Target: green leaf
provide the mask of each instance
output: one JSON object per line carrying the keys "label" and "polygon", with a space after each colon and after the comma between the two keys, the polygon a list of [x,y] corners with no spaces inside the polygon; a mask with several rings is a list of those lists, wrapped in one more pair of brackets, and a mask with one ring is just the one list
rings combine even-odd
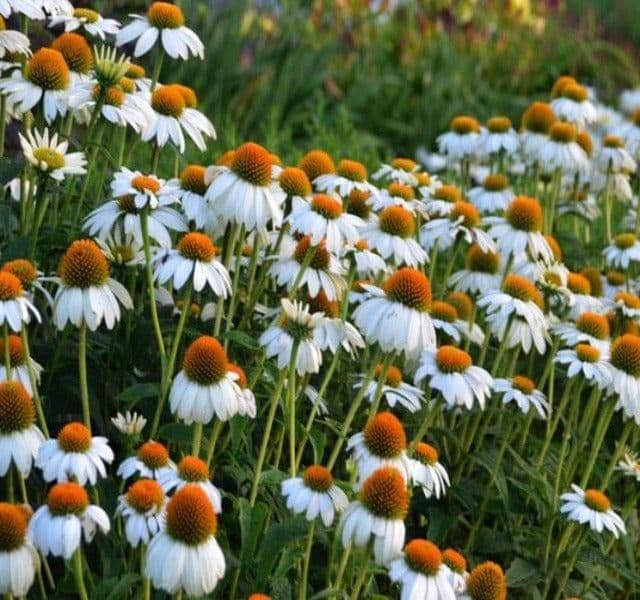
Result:
{"label": "green leaf", "polygon": [[540,579],[540,574],[536,566],[533,564],[520,558],[516,558],[511,564],[506,574],[509,587],[524,587],[524,586],[537,583]]}
{"label": "green leaf", "polygon": [[260,348],[260,346],[257,339],[243,332],[239,331],[230,331],[221,337],[228,339],[232,342],[240,346],[257,352]]}
{"label": "green leaf", "polygon": [[238,510],[241,535],[241,543],[240,562],[244,565],[250,562],[251,557],[255,557],[259,537],[262,532],[268,511],[267,505],[263,503],[259,503],[252,507],[247,499],[243,498],[238,498]]}
{"label": "green leaf", "polygon": [[13,179],[18,176],[24,165],[24,161],[22,158],[18,159],[5,157],[0,157],[0,185],[3,186]]}
{"label": "green leaf", "polygon": [[193,427],[180,423],[169,423],[159,428],[158,437],[167,441],[181,444],[186,443],[191,443],[193,439]]}
{"label": "green leaf", "polygon": [[309,525],[303,517],[299,516],[282,523],[277,523],[271,526],[267,532],[260,547],[259,556],[259,564],[256,582],[258,588],[263,587],[272,573],[274,565],[279,556],[281,550],[285,548],[288,544],[298,541],[304,538],[308,531]]}
{"label": "green leaf", "polygon": [[6,246],[2,255],[3,262],[28,256],[29,248],[30,238],[26,236],[20,236],[11,240]]}
{"label": "green leaf", "polygon": [[116,396],[116,400],[126,405],[130,408],[134,406],[139,400],[158,396],[160,392],[160,383],[136,383],[123,391]]}
{"label": "green leaf", "polygon": [[143,578],[139,575],[130,573],[117,577],[110,578],[103,581],[92,591],[91,596],[92,600],[117,600],[128,596],[127,592],[137,584]]}
{"label": "green leaf", "polygon": [[309,439],[313,448],[314,454],[314,464],[320,463],[326,446],[326,436],[323,431],[317,428],[312,428],[309,434]]}

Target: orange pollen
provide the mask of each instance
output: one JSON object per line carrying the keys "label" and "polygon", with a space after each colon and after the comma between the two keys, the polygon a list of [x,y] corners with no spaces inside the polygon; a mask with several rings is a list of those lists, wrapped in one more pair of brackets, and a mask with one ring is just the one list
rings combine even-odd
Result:
{"label": "orange pollen", "polygon": [[[390,366],[387,370],[386,380],[385,383],[391,387],[396,388],[403,382],[403,375],[400,369],[394,366]],[[375,369],[375,377],[380,378],[384,369],[384,364],[378,364]]]}
{"label": "orange pollen", "polygon": [[176,29],[182,27],[185,22],[184,15],[180,7],[166,2],[155,2],[148,8],[147,16],[149,23],[154,27],[161,29],[165,28],[172,29]]}
{"label": "orange pollen", "polygon": [[92,440],[90,431],[82,423],[72,422],[63,427],[58,434],[57,440],[59,448],[67,453],[86,453],[91,447]]}
{"label": "orange pollen", "polygon": [[[26,354],[24,346],[20,337],[15,335],[8,335],[9,355],[11,368],[23,365],[26,361]],[[0,356],[5,357],[5,340],[0,337]]]}
{"label": "orange pollen", "polygon": [[395,182],[391,182],[388,187],[388,191],[391,196],[400,197],[406,201],[410,201],[415,199],[415,193],[413,188],[407,185]]}
{"label": "orange pollen", "polygon": [[593,153],[594,147],[593,140],[589,133],[585,131],[581,131],[577,136],[576,140],[579,146],[583,149],[587,156],[591,157]]}
{"label": "orange pollen", "polygon": [[394,169],[398,169],[409,172],[413,172],[417,166],[416,162],[408,158],[397,157],[392,160],[390,164]]}
{"label": "orange pollen", "polygon": [[360,240],[357,241],[354,245],[355,248],[360,251],[365,251],[370,249],[370,246],[366,240]]}
{"label": "orange pollen", "polygon": [[451,323],[458,319],[458,313],[455,306],[447,302],[441,301],[434,301],[431,306],[430,313],[432,317],[446,322]]}
{"label": "orange pollen", "polygon": [[87,74],[91,69],[93,65],[93,56],[91,48],[83,36],[72,32],[66,32],[55,39],[51,44],[51,48],[60,52],[71,70],[78,73]]}
{"label": "orange pollen", "polygon": [[611,507],[611,502],[607,496],[599,490],[591,489],[586,489],[584,495],[584,500],[586,505],[593,510],[600,512],[607,512]]}
{"label": "orange pollen", "polygon": [[502,290],[509,295],[524,302],[533,302],[539,306],[542,310],[544,304],[541,293],[529,279],[513,273],[507,276],[502,286]]}
{"label": "orange pollen", "polygon": [[413,570],[428,576],[432,576],[437,574],[442,564],[442,553],[436,545],[429,541],[421,539],[414,539],[407,544],[404,549],[405,561]]}
{"label": "orange pollen", "polygon": [[312,465],[305,470],[303,474],[303,479],[306,486],[314,491],[324,493],[329,491],[333,485],[333,478],[330,471],[326,467],[319,465]]}
{"label": "orange pollen", "polygon": [[35,52],[26,64],[25,69],[25,76],[30,82],[46,91],[59,91],[66,90],[69,86],[70,81],[69,68],[63,56],[59,51],[49,48],[42,48]]}
{"label": "orange pollen", "polygon": [[524,129],[534,133],[547,134],[555,121],[556,117],[550,104],[542,102],[534,102],[527,109],[523,115],[522,120],[522,125]]}
{"label": "orange pollen", "polygon": [[230,168],[241,178],[256,186],[268,186],[271,181],[272,166],[269,152],[264,147],[252,142],[248,142],[237,148],[233,156]]}
{"label": "orange pollen", "polygon": [[468,592],[474,600],[506,600],[507,596],[507,587],[506,578],[502,569],[498,564],[488,561],[475,567],[467,579],[467,588]]}
{"label": "orange pollen", "polygon": [[626,281],[626,277],[624,273],[616,271],[609,271],[606,275],[607,282],[613,286],[619,286],[624,285]]}
{"label": "orange pollen", "polygon": [[500,265],[500,258],[498,254],[490,251],[484,252],[478,244],[473,244],[467,252],[465,261],[467,269],[472,271],[492,274],[496,274],[498,272]]}
{"label": "orange pollen", "polygon": [[427,186],[431,185],[431,180],[432,182],[431,176],[426,172],[421,172],[419,173],[415,173],[414,175],[416,178],[419,186]]}
{"label": "orange pollen", "polygon": [[59,273],[63,284],[68,287],[72,287],[84,289],[91,287],[102,287],[109,277],[109,268],[107,260],[100,248],[93,240],[86,239],[73,242],[62,258],[59,269]]}
{"label": "orange pollen", "polygon": [[197,457],[188,455],[182,458],[178,465],[178,473],[181,478],[182,479],[188,482],[203,482],[209,480],[209,469],[204,461]]}
{"label": "orange pollen", "polygon": [[184,257],[191,260],[205,262],[211,262],[216,254],[214,245],[210,238],[205,234],[197,232],[189,232],[183,236],[177,244],[177,248],[180,254]]}
{"label": "orange pollen", "polygon": [[566,86],[574,84],[578,84],[577,80],[572,76],[566,75],[560,76],[554,83],[550,95],[552,99],[557,97],[562,94],[562,92]]}
{"label": "orange pollen", "polygon": [[391,412],[382,412],[375,415],[371,421],[367,424],[363,431],[365,444],[371,452],[375,456],[387,459],[396,458],[406,449],[407,441],[404,429],[400,421]]}
{"label": "orange pollen", "polygon": [[469,320],[474,309],[474,303],[470,296],[467,293],[459,291],[452,291],[447,295],[446,300],[447,302],[456,308],[457,313],[461,319]]}
{"label": "orange pollen", "polygon": [[628,292],[620,291],[615,294],[614,299],[615,302],[622,302],[626,307],[634,309],[640,309],[640,298],[634,294]]}
{"label": "orange pollen", "polygon": [[324,151],[319,149],[315,149],[310,151],[304,155],[298,165],[307,175],[310,181],[312,181],[321,175],[335,173],[336,168],[330,155]]}
{"label": "orange pollen", "polygon": [[205,185],[205,167],[198,165],[189,165],[184,168],[180,175],[181,187],[184,189],[200,195],[204,195],[208,186]]}
{"label": "orange pollen", "polygon": [[568,85],[564,86],[560,93],[562,97],[568,98],[577,102],[585,102],[588,98],[588,93],[587,89],[579,84],[575,83],[569,83]]}
{"label": "orange pollen", "polygon": [[447,202],[454,203],[462,200],[462,195],[461,191],[458,187],[450,185],[442,185],[435,191],[433,195],[434,199],[435,199]]}
{"label": "orange pollen", "polygon": [[323,194],[315,194],[311,201],[311,207],[314,212],[318,213],[329,220],[336,219],[342,215],[342,205],[341,201],[334,197]]}
{"label": "orange pollen", "polygon": [[625,334],[616,339],[611,346],[611,356],[610,360],[612,365],[622,371],[634,377],[640,377],[640,337],[630,334]]}
{"label": "orange pollen", "polygon": [[508,117],[502,116],[496,116],[488,119],[486,125],[489,132],[494,133],[505,133],[509,131],[512,127],[511,121]]}
{"label": "orange pollen", "polygon": [[173,85],[158,87],[152,94],[151,101],[151,105],[154,110],[161,115],[179,118],[183,113],[186,107],[186,103],[182,94]]}
{"label": "orange pollen", "polygon": [[320,290],[316,297],[308,297],[308,303],[312,312],[323,312],[327,316],[331,318],[337,318],[340,313],[340,309],[339,304],[336,300],[330,301],[324,291]]}
{"label": "orange pollen", "polygon": [[525,376],[521,375],[515,375],[512,379],[512,386],[516,389],[520,391],[524,394],[528,395],[532,394],[535,389],[535,383],[529,378]]}
{"label": "orange pollen", "polygon": [[578,134],[576,127],[570,123],[560,121],[556,121],[549,129],[549,138],[555,142],[568,144],[569,143],[576,143]]}
{"label": "orange pollen", "polygon": [[162,507],[165,495],[162,487],[157,481],[150,479],[141,479],[132,484],[127,491],[127,501],[129,505],[139,513],[144,514],[150,511],[158,512]]}
{"label": "orange pollen", "polygon": [[348,159],[343,159],[338,164],[336,170],[337,174],[351,181],[359,182],[363,182],[367,180],[368,173],[365,167],[362,163]]}
{"label": "orange pollen", "polygon": [[131,186],[140,192],[147,190],[155,194],[159,192],[161,188],[160,182],[153,176],[146,176],[140,175],[134,177],[131,181]]}
{"label": "orange pollen", "polygon": [[432,294],[430,281],[421,271],[408,267],[403,267],[387,278],[383,285],[383,288],[388,298],[394,301],[399,302],[409,307],[419,311],[428,311],[432,300]]}
{"label": "orange pollen", "polygon": [[446,345],[439,348],[436,353],[435,360],[440,371],[447,373],[462,373],[472,366],[472,361],[471,357],[468,353],[453,346]]}
{"label": "orange pollen", "polygon": [[4,502],[0,502],[0,552],[5,553],[20,548],[24,543],[26,537],[28,521],[24,512],[18,507],[12,504]]}
{"label": "orange pollen", "polygon": [[505,190],[508,186],[508,180],[504,175],[500,174],[490,174],[484,179],[483,184],[483,188],[488,191],[493,191],[495,192]]}
{"label": "orange pollen", "polygon": [[635,245],[637,241],[636,236],[632,233],[622,233],[615,236],[614,242],[617,247],[621,249],[627,249]]}
{"label": "orange pollen", "polygon": [[472,133],[480,133],[481,130],[479,122],[474,117],[466,116],[458,116],[453,118],[450,124],[450,130],[460,135],[464,135]]}
{"label": "orange pollen", "polygon": [[198,103],[198,99],[196,93],[191,87],[180,84],[175,83],[170,86],[179,93],[182,97],[187,108],[197,108]]}
{"label": "orange pollen", "polygon": [[223,166],[227,166],[225,167],[231,168],[236,151],[234,150],[229,150],[222,154],[216,161],[216,165]]}
{"label": "orange pollen", "polygon": [[49,491],[47,497],[46,502],[50,511],[55,515],[60,516],[72,514],[79,515],[83,513],[89,504],[89,497],[85,489],[77,483],[73,482],[55,484]]}
{"label": "orange pollen", "polygon": [[131,63],[126,73],[126,77],[134,80],[141,79],[145,77],[146,73],[145,69],[140,65],[133,63]]}
{"label": "orange pollen", "polygon": [[24,430],[32,426],[35,421],[35,406],[33,401],[24,387],[21,383],[15,380],[0,382],[0,434],[8,434]]}
{"label": "orange pollen", "polygon": [[199,545],[217,533],[217,520],[214,510],[206,493],[197,484],[187,484],[175,493],[167,505],[166,514],[166,531],[174,539],[191,546]]}
{"label": "orange pollen", "polygon": [[549,235],[544,235],[545,239],[551,250],[554,258],[557,262],[561,262],[563,257],[562,251],[560,246],[556,239]]}
{"label": "orange pollen", "polygon": [[594,267],[586,267],[581,270],[580,274],[587,278],[591,286],[591,295],[598,297],[602,296],[604,291],[603,284],[600,271]]}
{"label": "orange pollen", "polygon": [[372,208],[368,201],[370,194],[369,192],[356,189],[352,189],[348,198],[347,211],[350,214],[356,215],[364,220],[367,220],[371,214]]}
{"label": "orange pollen", "polygon": [[326,247],[326,243],[323,239],[318,245],[311,247],[311,236],[308,235],[301,238],[297,245],[293,256],[296,261],[302,265],[309,250],[311,248],[313,253],[310,264],[310,267],[317,270],[327,270],[330,265],[330,254]]}
{"label": "orange pollen", "polygon": [[[104,92],[104,104],[112,106],[119,107],[123,105],[125,100],[125,92],[119,86],[110,86]],[[103,88],[100,84],[96,84],[93,89],[92,94],[93,100],[98,100],[99,97]]]}
{"label": "orange pollen", "polygon": [[520,231],[533,232],[542,230],[543,220],[543,212],[540,204],[538,200],[534,198],[526,196],[516,196],[506,209],[505,216],[507,220],[513,228]]}
{"label": "orange pollen", "polygon": [[76,8],[73,13],[73,16],[78,19],[82,20],[88,23],[95,23],[99,21],[100,15],[97,11],[86,8]]}
{"label": "orange pollen", "polygon": [[465,572],[467,568],[467,561],[461,554],[456,551],[452,549],[447,549],[442,552],[443,561],[451,570],[459,574],[461,574]]}
{"label": "orange pollen", "polygon": [[625,148],[625,143],[623,138],[619,136],[613,135],[606,135],[603,139],[603,146],[609,148]]}
{"label": "orange pollen", "polygon": [[296,167],[287,167],[282,170],[279,177],[280,188],[289,196],[295,196],[306,197],[310,195],[312,191],[311,184],[307,175],[304,170]]}
{"label": "orange pollen", "polygon": [[205,386],[209,386],[214,384],[221,380],[228,372],[228,360],[224,349],[221,345],[215,338],[208,336],[202,336],[198,338],[188,347],[183,360],[183,367],[188,377],[199,384]]}
{"label": "orange pollen", "polygon": [[409,504],[409,497],[404,479],[398,470],[392,467],[382,467],[374,472],[363,484],[359,498],[363,505],[375,516],[386,519],[403,520],[407,515]]}
{"label": "orange pollen", "polygon": [[410,238],[414,235],[416,226],[414,216],[406,209],[398,205],[390,205],[382,210],[379,215],[379,226],[382,231],[390,235],[406,238]]}
{"label": "orange pollen", "polygon": [[35,282],[38,276],[37,269],[33,263],[26,259],[17,259],[6,262],[0,270],[1,271],[10,273],[18,278],[23,286],[27,286]]}
{"label": "orange pollen", "polygon": [[8,271],[0,271],[0,302],[14,300],[23,295],[23,288],[20,279]]}
{"label": "orange pollen", "polygon": [[167,448],[163,445],[154,441],[148,441],[140,446],[137,452],[137,456],[148,469],[157,469],[167,466],[169,462],[169,454]]}
{"label": "orange pollen", "polygon": [[257,593],[253,593],[255,594],[251,594],[248,598],[248,600],[271,600],[271,597],[265,594]]}
{"label": "orange pollen", "polygon": [[600,340],[604,340],[610,338],[610,329],[608,320],[605,316],[592,312],[586,312],[580,315],[576,323],[576,328],[580,331]]}
{"label": "orange pollen", "polygon": [[236,364],[228,363],[228,368],[229,372],[234,373],[239,377],[236,380],[237,385],[243,390],[248,389],[248,379],[245,372],[241,367]]}
{"label": "orange pollen", "polygon": [[424,464],[433,466],[438,462],[439,458],[439,454],[436,448],[428,444],[423,442],[419,442],[416,446],[415,451],[415,458]]}
{"label": "orange pollen", "polygon": [[590,295],[591,291],[591,287],[590,283],[588,279],[582,275],[578,273],[570,272],[567,277],[567,288],[574,293],[584,295]]}
{"label": "orange pollen", "polygon": [[462,216],[462,226],[469,228],[478,227],[480,224],[480,215],[478,210],[472,203],[461,201],[463,202],[456,202],[449,215],[451,221],[456,221]]}
{"label": "orange pollen", "polygon": [[576,354],[579,359],[584,362],[588,362],[593,363],[597,362],[600,358],[601,353],[599,349],[594,346],[587,344],[577,344],[575,347]]}

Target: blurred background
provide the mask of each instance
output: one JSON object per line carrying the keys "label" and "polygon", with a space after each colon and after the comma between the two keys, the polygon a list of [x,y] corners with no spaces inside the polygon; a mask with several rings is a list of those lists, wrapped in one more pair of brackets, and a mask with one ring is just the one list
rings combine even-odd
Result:
{"label": "blurred background", "polygon": [[[249,139],[261,142],[290,162],[310,147],[321,146],[338,156],[356,156],[369,163],[398,154],[412,155],[418,146],[432,147],[436,135],[446,128],[453,114],[468,113],[482,119],[503,113],[519,124],[521,112],[532,99],[545,98],[556,76],[567,73],[596,88],[601,99],[616,104],[620,90],[640,84],[638,65],[640,41],[639,0],[182,0],[188,22],[206,44],[206,60],[165,65],[164,80],[184,82],[197,90],[201,107],[213,121],[220,135],[214,154]],[[106,0],[90,4],[107,14],[126,20],[126,13],[145,11],[146,1]]]}

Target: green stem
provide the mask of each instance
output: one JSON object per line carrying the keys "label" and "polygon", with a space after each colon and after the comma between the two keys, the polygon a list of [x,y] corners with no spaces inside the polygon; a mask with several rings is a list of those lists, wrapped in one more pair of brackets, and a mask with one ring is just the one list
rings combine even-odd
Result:
{"label": "green stem", "polygon": [[544,443],[537,462],[536,468],[540,469],[545,460],[548,450],[560,420],[564,414],[567,405],[571,397],[570,393],[574,383],[576,382],[576,378],[567,380],[564,391],[554,415],[547,430]]}
{"label": "green stem", "polygon": [[4,94],[0,98],[0,157],[4,157],[4,151],[6,131],[6,118],[7,100]]}
{"label": "green stem", "polygon": [[21,336],[23,344],[28,372],[33,394],[33,398],[36,408],[40,428],[47,438],[49,437],[49,433],[38,389],[38,384],[31,358],[28,337],[28,331],[26,327],[23,327],[21,331]]}
{"label": "green stem", "polygon": [[296,387],[296,370],[299,344],[294,342],[288,371],[287,386],[287,399],[289,418],[289,447],[290,469],[290,475],[292,478],[296,476],[296,416],[296,395],[295,391]]}
{"label": "green stem", "polygon": [[143,544],[141,547],[140,562],[140,572],[143,578],[143,600],[151,600],[151,582],[149,578],[145,576],[146,566],[146,548]]}
{"label": "green stem", "polygon": [[566,585],[577,561],[578,556],[587,533],[587,528],[584,524],[576,541],[575,539],[573,550],[568,561],[565,571],[557,589],[555,600],[559,600],[566,592]]}
{"label": "green stem", "polygon": [[35,199],[35,213],[29,249],[29,257],[32,262],[34,258],[38,240],[38,235],[46,214],[49,202],[46,191],[48,180],[49,179],[45,176],[38,178],[37,187],[37,191]]}
{"label": "green stem", "polygon": [[223,427],[223,422],[219,420],[216,420],[212,428],[207,448],[206,457],[207,466],[210,466],[214,455],[216,444]]}
{"label": "green stem", "polygon": [[427,387],[425,391],[425,398],[423,410],[424,412],[424,416],[421,424],[410,444],[407,451],[407,455],[411,456],[417,445],[423,438],[434,419],[437,413],[436,409],[430,410],[429,406],[431,398],[431,388]]}
{"label": "green stem", "polygon": [[581,480],[581,487],[585,487],[590,478],[600,450],[604,441],[608,427],[614,414],[615,406],[613,399],[611,399],[606,404],[602,412],[595,431],[588,461]]}
{"label": "green stem", "polygon": [[72,568],[78,594],[80,600],[88,600],[87,591],[85,585],[83,571],[83,563],[81,546],[79,546],[72,556]]}
{"label": "green stem", "polygon": [[202,438],[203,428],[203,423],[195,423],[194,425],[192,445],[192,456],[199,457]]}
{"label": "green stem", "polygon": [[635,421],[631,418],[626,421],[622,434],[617,443],[616,448],[613,453],[601,484],[601,489],[606,489],[614,472],[615,468],[623,453],[628,439],[635,426]]}
{"label": "green stem", "polygon": [[82,407],[83,421],[88,430],[91,432],[91,424],[87,372],[86,354],[87,350],[87,325],[83,318],[79,331],[79,338],[78,353],[81,403]]}
{"label": "green stem", "polygon": [[316,522],[314,519],[310,524],[307,541],[303,562],[302,577],[298,597],[299,600],[306,600],[307,594],[307,587],[309,566],[315,530]]}
{"label": "green stem", "polygon": [[160,44],[157,46],[158,52],[152,76],[150,91],[153,92],[157,85],[159,78],[164,59],[165,53],[163,46]]}

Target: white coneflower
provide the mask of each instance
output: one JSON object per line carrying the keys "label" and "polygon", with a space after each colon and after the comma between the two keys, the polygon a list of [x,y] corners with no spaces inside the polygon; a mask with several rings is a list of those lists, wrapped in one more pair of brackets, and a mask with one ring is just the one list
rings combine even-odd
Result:
{"label": "white coneflower", "polygon": [[451,185],[441,185],[430,193],[425,199],[425,206],[430,216],[447,216],[453,208],[455,203],[463,200],[462,192],[458,187]]}
{"label": "white coneflower", "polygon": [[576,83],[570,83],[562,88],[558,97],[554,98],[551,102],[551,106],[555,114],[562,120],[576,125],[581,129],[595,122],[597,118],[596,108],[589,98],[588,90],[584,87]]}
{"label": "white coneflower", "polygon": [[509,186],[507,178],[501,174],[490,174],[484,180],[482,186],[472,188],[468,193],[470,202],[483,214],[493,214],[504,211],[510,203],[515,198],[515,194]]}
{"label": "white coneflower", "polygon": [[[382,398],[385,400],[389,407],[393,408],[398,404],[402,406],[411,412],[418,412],[424,403],[424,393],[418,388],[409,384],[403,380],[403,372],[397,367],[392,365],[388,367],[386,377],[382,389]],[[381,376],[384,369],[384,364],[378,364],[375,369],[375,378],[369,383],[365,392],[365,398],[371,403],[374,401],[378,384],[378,380]],[[366,376],[362,375],[357,383],[354,384],[354,388],[360,388],[364,383]]]}
{"label": "white coneflower", "polygon": [[194,223],[196,229],[201,230],[205,229],[210,233],[214,224],[215,218],[209,205],[205,198],[207,187],[205,183],[205,167],[198,165],[188,165],[181,172],[178,178],[170,181],[177,186],[176,195],[180,202],[183,211],[188,220]]}
{"label": "white coneflower", "polygon": [[626,149],[624,139],[621,137],[613,135],[606,135],[602,141],[602,146],[595,154],[593,161],[596,168],[605,173],[608,171],[615,173],[622,171],[629,173],[634,173],[637,167],[636,162]]}
{"label": "white coneflower", "polygon": [[393,182],[385,189],[370,195],[366,202],[370,205],[374,212],[378,213],[386,207],[396,205],[401,207],[415,215],[417,213],[428,219],[428,212],[424,203],[420,200],[416,199],[414,188],[404,184]]}
{"label": "white coneflower", "polygon": [[135,548],[142,544],[147,545],[155,534],[164,528],[165,520],[165,511],[167,500],[161,485],[157,481],[150,479],[142,479],[133,483],[124,495],[119,496],[116,513],[122,516],[125,526],[125,536],[128,543]]}
{"label": "white coneflower", "polygon": [[320,465],[312,465],[305,470],[301,477],[286,479],[281,483],[281,493],[286,499],[287,508],[298,514],[304,513],[307,521],[314,521],[319,515],[325,527],[331,527],[336,514],[341,512],[348,506],[348,500],[346,495],[335,483],[329,470]]}
{"label": "white coneflower", "polygon": [[531,379],[523,375],[516,375],[510,379],[498,378],[493,381],[493,390],[498,394],[502,394],[502,401],[505,405],[511,402],[515,402],[522,413],[526,415],[533,407],[541,419],[546,419],[549,411],[549,406],[545,395],[540,390],[536,389],[535,384]]}
{"label": "white coneflower", "polygon": [[210,475],[209,468],[205,462],[196,456],[187,455],[180,460],[175,471],[166,471],[160,476],[158,480],[167,494],[173,493],[181,489],[186,485],[193,484],[201,488],[207,495],[217,515],[222,512],[222,497],[220,492],[210,480]]}
{"label": "white coneflower", "polygon": [[0,502],[0,594],[16,597],[26,597],[33,583],[39,564],[38,554],[27,534],[28,526],[28,515],[25,507],[11,504],[4,502]]}
{"label": "white coneflower", "polygon": [[605,307],[602,298],[595,296],[592,292],[592,288],[591,281],[581,273],[568,272],[566,278],[566,285],[571,293],[571,302],[569,314],[569,319],[577,319],[585,312],[605,313]]}
{"label": "white coneflower", "polygon": [[126,411],[125,414],[118,412],[116,416],[110,419],[112,423],[122,434],[132,436],[137,436],[142,432],[148,420],[142,415],[135,412]]}
{"label": "white coneflower", "polygon": [[123,166],[120,170],[115,172],[111,184],[111,189],[113,197],[118,199],[125,197],[129,197],[139,211],[146,207],[152,210],[159,207],[161,198],[166,197],[171,198],[174,202],[177,201],[177,185],[170,184],[152,174],[145,175],[138,171],[132,171]]}
{"label": "white coneflower", "polygon": [[500,257],[497,253],[490,251],[484,252],[476,243],[468,249],[466,256],[466,268],[456,272],[451,275],[448,280],[447,284],[455,289],[475,295],[490,289],[496,289],[500,284],[501,279],[500,268]]}
{"label": "white coneflower", "polygon": [[465,592],[466,588],[466,580],[469,574],[467,570],[467,561],[460,553],[450,548],[447,548],[442,553],[443,562],[449,569],[448,578],[455,592],[459,595]]}
{"label": "white coneflower", "polygon": [[420,167],[416,162],[408,158],[396,157],[388,164],[384,162],[372,176],[373,180],[386,180],[414,187],[418,185],[418,180],[415,174],[419,171]]}
{"label": "white coneflower", "polygon": [[131,267],[137,267],[145,263],[145,258],[143,245],[137,242],[132,234],[124,235],[119,227],[118,228],[104,240],[97,238],[95,240],[109,262],[120,266]]}
{"label": "white coneflower", "polygon": [[331,192],[336,192],[343,198],[348,196],[354,189],[365,192],[375,192],[378,190],[367,180],[368,174],[366,168],[362,163],[348,159],[343,159],[338,164],[334,172],[323,173],[311,181],[318,191],[330,193]]}
{"label": "white coneflower", "polygon": [[0,15],[0,58],[3,58],[7,55],[30,55],[30,41],[28,37],[21,32],[7,29],[5,19]]}
{"label": "white coneflower", "polygon": [[334,354],[340,346],[354,357],[358,350],[365,347],[365,343],[357,329],[349,322],[340,318],[340,307],[336,300],[331,301],[324,292],[320,292],[316,297],[307,299],[312,313],[323,312],[325,317],[318,321],[313,333],[315,341],[323,351],[328,349]]}
{"label": "white coneflower", "polygon": [[92,36],[105,40],[107,35],[117,35],[121,24],[116,19],[105,18],[97,11],[87,8],[72,8],[70,12],[64,11],[54,15],[50,19],[49,26],[53,28],[58,26],[63,25],[66,32],[74,31],[82,29]]}
{"label": "white coneflower", "polygon": [[612,242],[601,252],[607,264],[613,267],[628,269],[630,262],[640,262],[640,244],[634,233],[621,233],[616,236]]}
{"label": "white coneflower", "polygon": [[158,479],[163,476],[166,472],[175,470],[176,466],[174,462],[170,460],[169,453],[165,446],[157,442],[150,440],[141,445],[137,450],[136,454],[125,459],[119,466],[117,470],[117,475],[125,479],[135,476],[146,478]]}
{"label": "white coneflower", "polygon": [[0,13],[3,17],[8,18],[14,13],[20,13],[31,19],[39,20],[44,18],[45,15],[39,5],[39,0],[0,0]]}
{"label": "white coneflower", "polygon": [[434,497],[438,499],[446,494],[446,490],[450,483],[450,479],[445,467],[439,461],[439,454],[436,448],[424,442],[419,442],[416,446],[414,452],[414,458],[411,459],[411,481],[421,487],[424,494],[427,499]]}
{"label": "white coneflower", "polygon": [[33,316],[39,323],[41,320],[40,314],[30,299],[31,294],[27,295],[23,287],[22,280],[11,271],[2,269],[0,272],[0,325],[7,325],[9,329],[17,333],[21,331],[24,324],[29,324]]}
{"label": "white coneflower", "polygon": [[621,472],[626,476],[634,478],[638,482],[640,483],[640,457],[636,454],[627,449],[622,458],[618,463],[617,470]]}
{"label": "white coneflower", "polygon": [[475,118],[467,116],[457,116],[451,122],[449,131],[440,135],[437,139],[438,147],[440,152],[446,155],[450,162],[455,162],[472,156],[477,151],[481,130],[479,123]]}
{"label": "white coneflower", "polygon": [[4,360],[0,366],[0,381],[11,379],[15,379],[21,383],[29,395],[33,397],[33,389],[31,383],[30,371],[33,373],[36,385],[39,383],[43,367],[31,357],[27,357],[27,353],[21,338],[16,335],[10,335],[6,338],[0,338],[0,356],[6,356],[5,351],[5,343],[8,343],[8,350],[11,375],[7,374]]}
{"label": "white coneflower", "polygon": [[146,15],[131,14],[133,21],[125,26],[117,32],[116,39],[117,46],[121,46],[130,42],[137,40],[134,50],[134,56],[139,57],[149,52],[159,39],[163,49],[170,57],[186,60],[192,55],[204,59],[204,46],[198,35],[185,25],[185,19],[181,8],[168,2],[153,2],[149,7]]}
{"label": "white coneflower", "polygon": [[540,150],[545,145],[548,140],[548,134],[551,127],[556,120],[556,116],[553,111],[550,104],[543,102],[533,102],[523,114],[522,118],[521,145],[521,151],[526,161],[531,164],[539,163],[540,157]]}
{"label": "white coneflower", "polygon": [[68,141],[58,141],[58,134],[53,134],[50,138],[49,131],[46,127],[41,134],[36,130],[29,130],[26,137],[19,133],[22,151],[27,161],[43,174],[57,181],[61,181],[68,175],[82,175],[86,173],[86,166],[87,162],[82,152],[67,153]]}
{"label": "white coneflower", "polygon": [[386,262],[380,255],[375,252],[371,251],[369,244],[364,240],[359,240],[352,246],[345,246],[344,255],[352,257],[355,261],[356,274],[360,277],[367,278],[374,278],[380,275],[385,275],[388,271],[388,266]]}
{"label": "white coneflower", "polygon": [[482,131],[478,143],[478,153],[483,156],[488,157],[499,155],[504,155],[508,157],[515,155],[519,148],[520,144],[520,138],[512,126],[510,119],[504,116],[496,116],[488,119],[486,123],[486,130]]}
{"label": "white coneflower", "polygon": [[624,334],[616,339],[611,346],[610,362],[613,368],[612,377],[610,388],[618,397],[616,409],[622,409],[625,417],[634,420],[640,426],[640,337],[630,334]]}
{"label": "white coneflower", "polygon": [[564,174],[571,175],[579,174],[583,180],[585,174],[589,171],[590,167],[589,157],[584,150],[578,143],[578,132],[573,124],[561,121],[557,121],[550,127],[548,139],[539,151],[539,164],[544,172],[552,173],[560,169]]}
{"label": "white coneflower", "polygon": [[596,385],[603,390],[608,388],[612,382],[613,374],[611,365],[607,359],[609,354],[603,354],[598,347],[583,343],[577,345],[572,349],[564,349],[559,351],[554,359],[556,363],[567,366],[567,377],[572,378],[579,374],[582,377],[588,382]]}
{"label": "white coneflower", "polygon": [[582,524],[588,524],[591,530],[601,534],[606,529],[612,533],[616,539],[622,534],[626,534],[626,527],[620,516],[615,513],[611,507],[611,501],[603,492],[593,489],[584,490],[572,483],[572,492],[562,494],[560,498],[563,502],[560,508],[560,512],[567,515],[567,519]]}
{"label": "white coneflower", "polygon": [[94,66],[94,55],[91,47],[85,38],[77,33],[65,32],[55,38],[51,44],[51,48],[60,52],[63,56],[70,70],[71,83],[71,87],[69,95],[69,104],[73,109],[72,96],[78,85],[85,84],[90,81],[91,72]]}
{"label": "white coneflower", "polygon": [[575,323],[560,323],[553,326],[553,332],[557,335],[569,346],[574,346],[579,343],[587,343],[597,348],[608,356],[610,343],[610,326],[606,316],[598,313],[586,311],[581,314],[577,319]]}

